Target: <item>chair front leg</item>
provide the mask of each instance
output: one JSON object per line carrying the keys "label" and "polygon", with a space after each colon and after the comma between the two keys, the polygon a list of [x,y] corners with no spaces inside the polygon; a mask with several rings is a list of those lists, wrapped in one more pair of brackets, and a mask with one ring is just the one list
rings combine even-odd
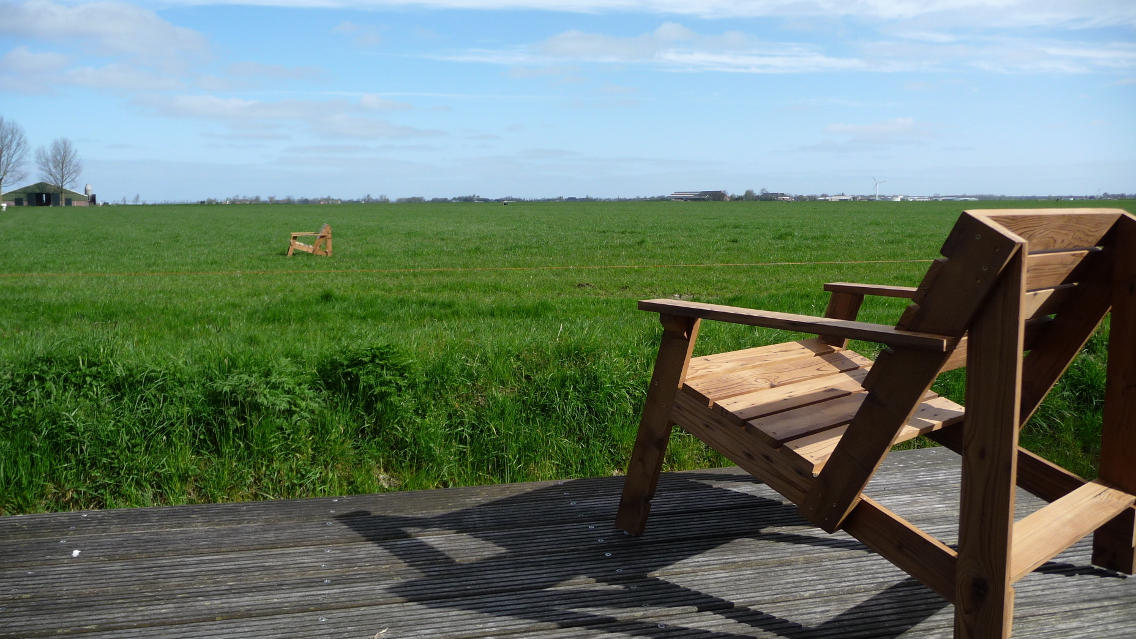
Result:
{"label": "chair front leg", "polygon": [[671,415],[676,394],[684,379],[700,324],[700,319],[667,315],[663,314],[660,319],[664,329],[632,456],[628,465],[622,497],[616,519],[616,527],[636,536],[643,533],[659,478],[672,427]]}
{"label": "chair front leg", "polygon": [[963,429],[958,556],[956,572],[955,639],[1007,639],[1011,636],[1014,598],[1011,574],[1020,415],[1024,318],[1021,313],[1025,291],[1024,260],[1020,250],[1004,269],[1001,279],[970,327],[967,357],[966,413]]}

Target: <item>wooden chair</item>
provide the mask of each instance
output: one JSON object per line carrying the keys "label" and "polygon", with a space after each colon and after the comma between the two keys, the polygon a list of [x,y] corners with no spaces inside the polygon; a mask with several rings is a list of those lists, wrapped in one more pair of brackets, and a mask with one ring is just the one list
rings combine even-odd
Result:
{"label": "wooden chair", "polygon": [[[295,232],[291,233],[290,243],[287,256],[292,256],[295,249],[317,255],[328,256],[332,256],[332,231],[329,224],[324,224],[319,232]],[[315,241],[310,245],[297,241],[301,237],[316,237]],[[320,248],[322,243],[323,248]]]}
{"label": "wooden chair", "polygon": [[[1136,218],[1119,209],[971,210],[961,215],[919,288],[836,283],[824,286],[832,295],[824,318],[665,299],[639,302],[639,309],[659,313],[664,330],[616,521],[620,529],[639,536],[644,530],[672,425],[676,423],[795,503],[804,517],[830,533],[841,528],[954,604],[956,638],[1005,638],[1011,633],[1015,582],[1094,530],[1092,562],[1130,575],[1134,570],[1134,495],[1136,491]],[[1099,479],[1089,482],[1019,447],[1017,434],[1111,308],[1111,323]],[[864,494],[863,490],[893,444],[925,434],[963,456],[958,549],[946,546]],[[691,355],[701,319],[813,333],[817,338],[696,358]],[[911,298],[912,302],[894,327],[854,321],[865,294]],[[939,372],[967,366],[966,409],[929,391]],[[1051,503],[1015,523],[1015,484]],[[845,348],[848,338],[885,344],[875,363]]]}

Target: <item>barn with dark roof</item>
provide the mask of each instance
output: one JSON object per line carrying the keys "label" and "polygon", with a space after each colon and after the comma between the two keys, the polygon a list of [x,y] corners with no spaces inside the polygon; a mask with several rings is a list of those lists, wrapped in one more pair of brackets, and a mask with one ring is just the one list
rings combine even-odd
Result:
{"label": "barn with dark roof", "polygon": [[45,182],[38,182],[3,194],[0,199],[12,206],[88,206],[94,198],[65,188],[61,194],[58,188]]}

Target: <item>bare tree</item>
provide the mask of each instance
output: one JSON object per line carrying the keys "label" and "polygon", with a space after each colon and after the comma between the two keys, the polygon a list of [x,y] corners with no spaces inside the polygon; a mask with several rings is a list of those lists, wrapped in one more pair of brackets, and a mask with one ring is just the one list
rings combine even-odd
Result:
{"label": "bare tree", "polygon": [[5,192],[3,187],[6,182],[18,182],[26,178],[26,172],[22,170],[27,158],[28,148],[25,134],[19,125],[0,116],[0,193]]}
{"label": "bare tree", "polygon": [[67,138],[59,138],[53,141],[49,149],[40,146],[36,153],[36,159],[43,181],[57,188],[60,194],[60,204],[63,203],[65,189],[76,183],[82,171],[82,162],[78,159],[76,150],[72,142]]}

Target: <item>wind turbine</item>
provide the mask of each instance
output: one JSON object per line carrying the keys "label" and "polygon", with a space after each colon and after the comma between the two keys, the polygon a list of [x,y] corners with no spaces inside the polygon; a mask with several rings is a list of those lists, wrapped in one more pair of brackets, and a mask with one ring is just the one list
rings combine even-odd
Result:
{"label": "wind turbine", "polygon": [[878,188],[879,184],[884,183],[886,183],[886,181],[880,181],[873,177],[872,178],[875,183],[875,197],[876,201],[879,201],[879,195]]}

